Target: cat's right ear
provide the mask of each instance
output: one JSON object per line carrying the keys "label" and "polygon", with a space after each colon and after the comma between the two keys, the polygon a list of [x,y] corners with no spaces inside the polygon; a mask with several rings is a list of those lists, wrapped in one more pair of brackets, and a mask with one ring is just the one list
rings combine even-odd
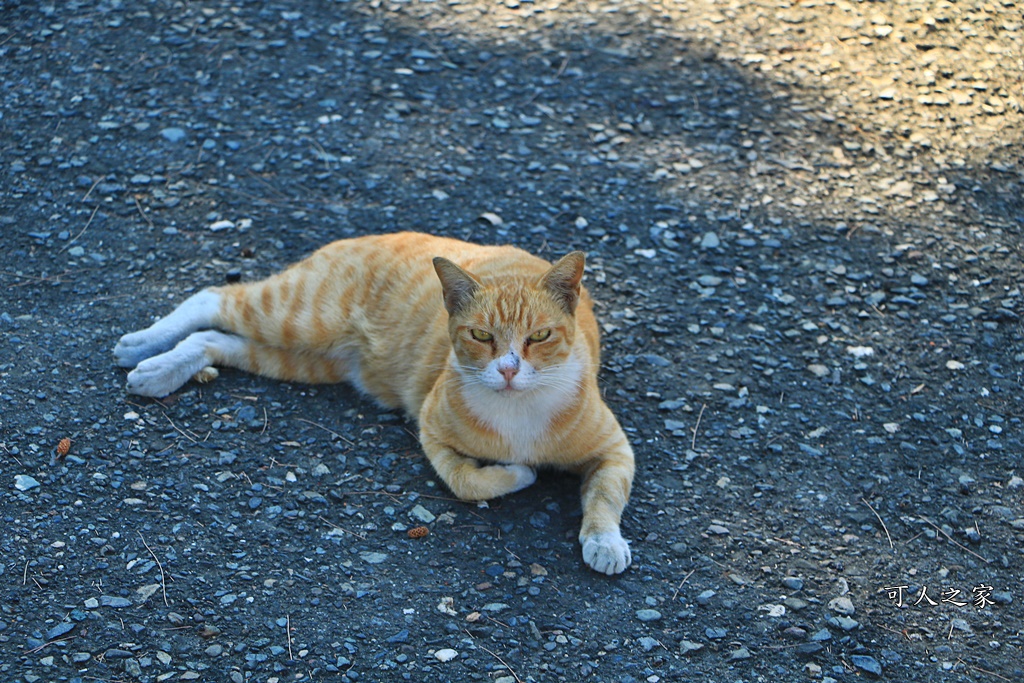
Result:
{"label": "cat's right ear", "polygon": [[470,303],[481,285],[474,276],[446,258],[440,257],[435,257],[432,262],[442,285],[445,307],[450,315],[454,315]]}

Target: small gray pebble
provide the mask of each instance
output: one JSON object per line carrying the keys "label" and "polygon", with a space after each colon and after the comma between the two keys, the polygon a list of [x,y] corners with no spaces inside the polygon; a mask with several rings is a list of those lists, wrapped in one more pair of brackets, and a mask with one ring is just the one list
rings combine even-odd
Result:
{"label": "small gray pebble", "polygon": [[256,419],[257,415],[256,408],[250,405],[246,405],[239,410],[236,417],[240,421],[247,421]]}
{"label": "small gray pebble", "polygon": [[882,666],[874,657],[863,655],[852,655],[850,659],[854,666],[875,676],[881,676],[882,672]]}
{"label": "small gray pebble", "polygon": [[49,642],[55,640],[65,635],[75,628],[76,624],[73,622],[60,622],[55,626],[48,630],[46,634],[46,638]]}
{"label": "small gray pebble", "polygon": [[853,615],[856,611],[851,599],[847,596],[840,596],[829,601],[828,605],[829,609],[846,616]]}
{"label": "small gray pebble", "polygon": [[706,250],[718,248],[721,244],[720,239],[716,233],[712,232],[708,232],[703,235],[700,244],[700,248]]}
{"label": "small gray pebble", "polygon": [[782,579],[782,584],[787,588],[791,590],[798,591],[802,590],[804,585],[804,580],[798,577],[788,576]]}
{"label": "small gray pebble", "polygon": [[489,603],[484,605],[482,609],[484,611],[496,613],[504,611],[510,608],[508,604],[495,602],[496,603]]}
{"label": "small gray pebble", "polygon": [[125,598],[117,596],[101,596],[99,601],[100,605],[115,608],[122,608],[129,607],[132,605],[131,601]]}
{"label": "small gray pebble", "polygon": [[742,646],[737,649],[729,653],[728,660],[733,661],[738,661],[748,659],[752,656],[749,650],[745,647]]}
{"label": "small gray pebble", "polygon": [[15,475],[15,487],[20,491],[27,491],[40,486],[40,484],[36,479],[29,475]]}
{"label": "small gray pebble", "polygon": [[639,643],[645,652],[649,652],[660,645],[659,641],[651,637],[646,636],[638,639]]}
{"label": "small gray pebble", "polygon": [[172,143],[180,141],[186,137],[186,131],[179,127],[170,127],[162,129],[160,133],[163,138]]}
{"label": "small gray pebble", "polygon": [[544,529],[548,524],[551,516],[546,513],[538,511],[530,515],[529,520],[530,525],[537,529]]}
{"label": "small gray pebble", "polygon": [[996,591],[992,593],[991,597],[994,602],[1003,605],[1008,605],[1012,604],[1013,600],[1012,594],[1008,591]]}
{"label": "small gray pebble", "polygon": [[432,523],[436,519],[435,515],[421,505],[417,504],[410,510],[410,515],[417,520],[426,524]]}
{"label": "small gray pebble", "polygon": [[859,622],[847,616],[836,616],[828,619],[828,623],[844,631],[851,631],[859,627]]}

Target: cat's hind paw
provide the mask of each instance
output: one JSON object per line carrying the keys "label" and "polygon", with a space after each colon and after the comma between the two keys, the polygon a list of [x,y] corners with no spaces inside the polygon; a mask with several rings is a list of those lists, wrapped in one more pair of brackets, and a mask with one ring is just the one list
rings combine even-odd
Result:
{"label": "cat's hind paw", "polygon": [[204,372],[211,362],[206,353],[206,347],[215,340],[227,336],[216,332],[203,332],[194,334],[169,351],[142,361],[127,376],[127,389],[130,393],[157,398],[166,396],[182,386],[198,373]]}
{"label": "cat's hind paw", "polygon": [[166,317],[162,318],[145,329],[125,335],[119,340],[114,350],[115,360],[120,367],[132,368],[146,360],[169,351],[195,331],[213,327],[220,304],[220,296],[215,291],[207,289],[195,294],[180,305]]}
{"label": "cat's hind paw", "polygon": [[133,370],[128,374],[126,388],[129,393],[156,398],[165,397],[185,384],[194,375],[195,371],[176,362],[171,353],[166,353],[143,361]]}
{"label": "cat's hind paw", "polygon": [[617,529],[613,532],[608,532],[587,536],[581,538],[583,558],[586,564],[596,571],[608,575],[614,575],[623,572],[631,563],[631,554],[628,543]]}
{"label": "cat's hind paw", "polygon": [[148,329],[146,329],[122,336],[114,348],[114,355],[116,363],[121,367],[132,368],[147,359],[165,352],[173,348],[179,339],[171,337],[162,337]]}

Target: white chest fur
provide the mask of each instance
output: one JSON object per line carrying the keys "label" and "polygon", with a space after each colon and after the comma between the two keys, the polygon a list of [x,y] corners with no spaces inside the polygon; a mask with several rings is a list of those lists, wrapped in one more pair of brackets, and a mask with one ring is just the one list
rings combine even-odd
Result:
{"label": "white chest fur", "polygon": [[469,381],[462,384],[463,398],[475,417],[499,434],[508,446],[510,460],[515,463],[528,464],[540,455],[540,444],[545,437],[552,418],[572,402],[580,390],[583,367],[574,353],[566,362],[540,371],[533,388],[523,391],[497,391],[478,382]]}

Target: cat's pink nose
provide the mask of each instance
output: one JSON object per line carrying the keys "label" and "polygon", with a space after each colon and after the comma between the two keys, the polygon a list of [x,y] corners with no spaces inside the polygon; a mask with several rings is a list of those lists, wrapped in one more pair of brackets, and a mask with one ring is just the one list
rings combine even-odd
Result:
{"label": "cat's pink nose", "polygon": [[506,367],[500,369],[500,372],[505,379],[507,383],[511,383],[512,380],[516,375],[519,369],[515,367]]}

